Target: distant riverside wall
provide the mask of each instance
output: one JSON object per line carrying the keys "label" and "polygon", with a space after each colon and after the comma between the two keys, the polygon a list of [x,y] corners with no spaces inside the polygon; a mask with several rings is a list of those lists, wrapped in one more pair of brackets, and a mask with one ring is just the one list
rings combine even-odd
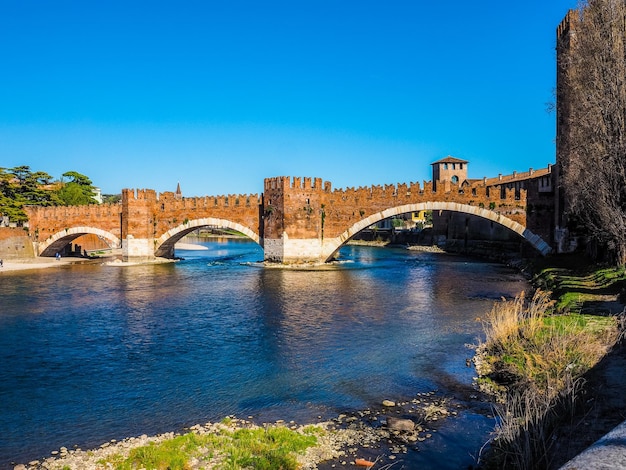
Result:
{"label": "distant riverside wall", "polygon": [[0,227],[0,258],[5,259],[30,258],[35,258],[35,255],[32,243],[25,230],[20,227]]}

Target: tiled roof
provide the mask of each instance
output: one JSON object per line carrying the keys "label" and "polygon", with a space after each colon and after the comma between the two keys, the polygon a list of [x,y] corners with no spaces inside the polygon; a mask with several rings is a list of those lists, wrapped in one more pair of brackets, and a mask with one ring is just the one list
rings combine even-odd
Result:
{"label": "tiled roof", "polygon": [[456,158],[451,156],[448,156],[431,164],[432,165],[438,164],[441,163],[468,163],[468,161]]}

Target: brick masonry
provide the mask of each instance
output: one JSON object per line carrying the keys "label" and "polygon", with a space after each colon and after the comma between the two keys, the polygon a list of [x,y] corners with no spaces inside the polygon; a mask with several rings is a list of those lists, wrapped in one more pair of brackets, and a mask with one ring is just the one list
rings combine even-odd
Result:
{"label": "brick masonry", "polygon": [[[277,177],[264,179],[264,194],[193,197],[189,198],[170,192],[158,194],[152,189],[123,189],[121,204],[72,207],[29,207],[29,236],[38,254],[51,256],[59,246],[87,233],[95,234],[113,246],[121,246],[126,258],[173,257],[175,242],[197,228],[209,226],[228,227],[242,232],[265,248],[265,260],[288,263],[293,262],[326,261],[350,238],[359,231],[387,217],[420,210],[453,211],[470,214],[495,222],[526,238],[543,254],[551,250],[544,238],[549,241],[551,227],[545,215],[551,210],[550,196],[537,190],[531,173],[522,177],[505,178],[501,184],[488,185],[482,180],[453,184],[448,181],[439,181],[435,190],[431,182],[349,188],[333,190],[330,182],[324,182],[321,178]],[[545,177],[546,171],[534,173]]]}
{"label": "brick masonry", "polygon": [[33,245],[23,228],[18,228],[0,227],[0,258],[6,259],[27,258],[31,258],[35,256]]}

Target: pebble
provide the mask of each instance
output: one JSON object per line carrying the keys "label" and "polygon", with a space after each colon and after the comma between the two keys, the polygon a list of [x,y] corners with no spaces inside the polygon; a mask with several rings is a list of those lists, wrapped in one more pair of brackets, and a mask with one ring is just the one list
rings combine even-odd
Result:
{"label": "pebble", "polygon": [[[431,418],[425,419],[424,408],[428,405],[435,405],[447,408],[460,405],[446,402],[444,398],[434,397],[435,392],[415,394],[422,399],[416,398],[407,402],[387,400],[381,401],[382,405],[372,410],[363,410],[348,414],[341,414],[329,421],[320,424],[330,431],[326,436],[331,438],[325,445],[326,459],[331,459],[328,468],[355,464],[344,460],[339,460],[339,455],[354,459],[359,450],[365,448],[376,449],[379,454],[389,453],[389,460],[394,460],[397,454],[406,453],[410,450],[419,450],[414,443],[428,440],[436,430],[427,428],[415,422],[421,422],[426,425]],[[144,434],[138,437],[125,439],[119,442],[114,439],[104,443],[97,449],[82,451],[74,444],[75,450],[69,451],[64,447],[52,452],[53,456],[43,462],[33,461],[26,465],[16,465],[12,470],[27,470],[42,467],[52,470],[61,470],[63,466],[71,468],[96,469],[98,459],[124,449],[128,449],[167,439],[171,439],[180,434],[171,432],[151,437]],[[210,423],[193,425],[188,430],[201,434],[213,433],[225,429],[234,429],[253,424],[248,421],[231,416],[228,423]],[[388,428],[390,415],[396,420],[413,426],[413,430],[392,430]],[[440,412],[439,420],[443,419],[447,414],[456,416],[456,412]],[[195,459],[193,469],[207,462]],[[294,421],[289,421],[288,426],[292,429],[300,428]],[[380,414],[383,418],[382,425],[373,425]],[[277,420],[275,424],[284,424],[285,420]],[[317,415],[318,420],[322,419],[322,415]],[[249,421],[254,417],[248,416]]]}

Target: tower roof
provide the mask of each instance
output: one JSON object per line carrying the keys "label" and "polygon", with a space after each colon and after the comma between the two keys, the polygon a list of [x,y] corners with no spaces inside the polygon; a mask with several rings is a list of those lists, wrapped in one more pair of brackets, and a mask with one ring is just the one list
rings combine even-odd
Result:
{"label": "tower roof", "polygon": [[469,163],[468,161],[456,158],[451,156],[446,157],[433,163],[430,165],[434,165],[442,163]]}

